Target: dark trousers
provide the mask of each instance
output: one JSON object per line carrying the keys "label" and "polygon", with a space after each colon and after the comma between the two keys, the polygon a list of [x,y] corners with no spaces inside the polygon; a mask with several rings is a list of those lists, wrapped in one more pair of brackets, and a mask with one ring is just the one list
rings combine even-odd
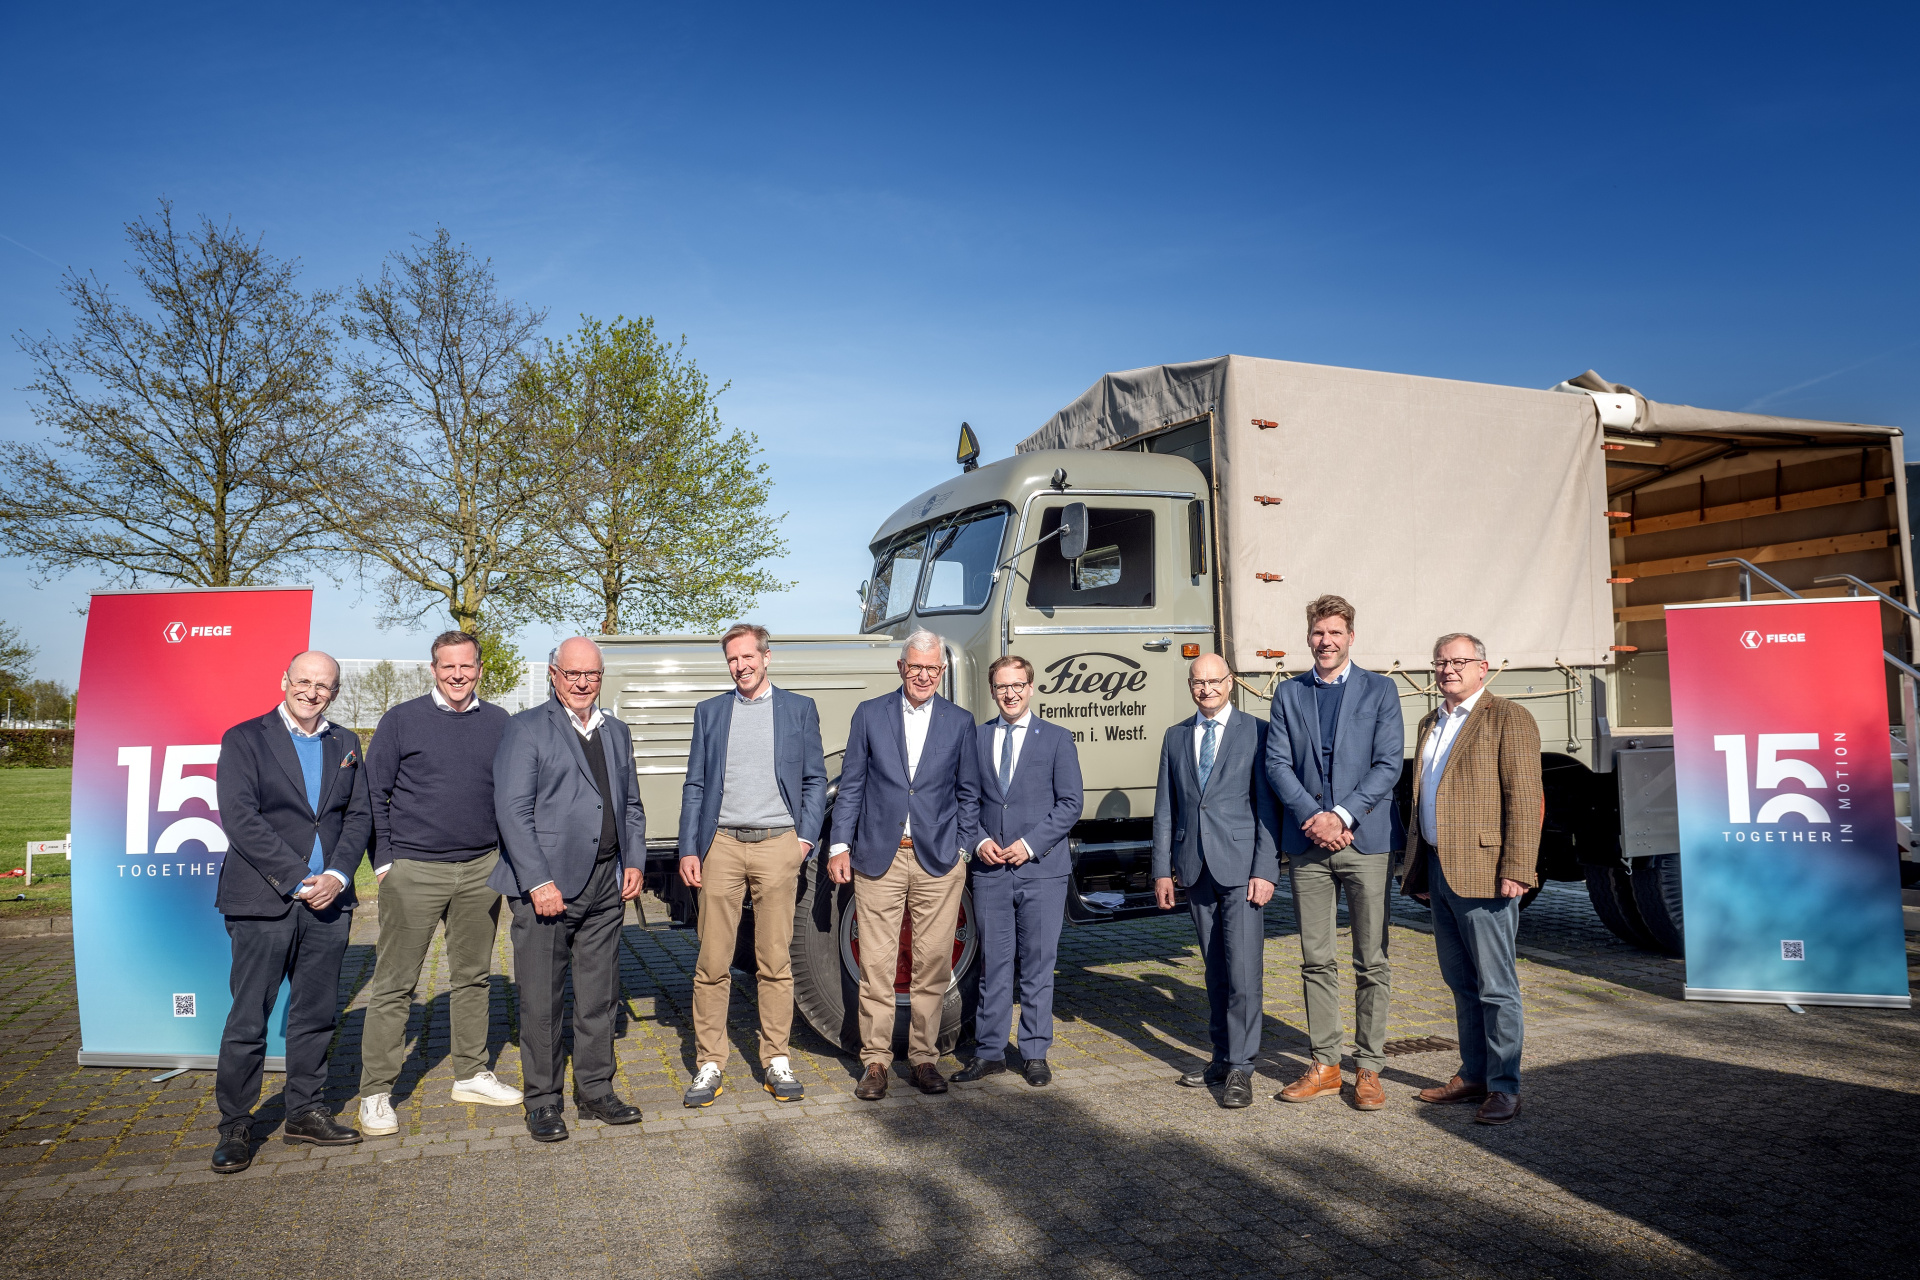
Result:
{"label": "dark trousers", "polygon": [[613,1039],[615,1007],[619,986],[618,952],[623,911],[620,860],[615,858],[597,864],[581,893],[558,916],[540,917],[527,896],[510,899],[516,984],[518,989],[521,1060],[526,1110],[562,1105],[566,1068],[562,1029],[565,980],[571,967],[574,993],[572,1053],[575,1097],[599,1098],[611,1093],[615,1062]]}
{"label": "dark trousers", "polygon": [[1006,868],[975,874],[972,883],[974,921],[980,940],[982,965],[976,1023],[979,1057],[1004,1061],[1009,1044],[1010,1021],[1017,969],[1020,1007],[1018,1042],[1023,1059],[1045,1059],[1053,1039],[1053,1004],[1055,969],[1069,877],[1021,878]]}
{"label": "dark trousers", "polygon": [[1516,948],[1519,900],[1507,898],[1464,898],[1456,895],[1447,883],[1437,857],[1427,855],[1436,951],[1442,976],[1453,994],[1461,1058],[1460,1077],[1470,1083],[1483,1084],[1491,1091],[1518,1094],[1523,1035],[1523,1010],[1516,970]]}
{"label": "dark trousers", "polygon": [[339,979],[351,925],[351,913],[335,906],[320,914],[297,902],[287,915],[277,919],[226,917],[232,952],[230,983],[232,1003],[222,1036],[215,1085],[222,1126],[250,1118],[260,1094],[269,1018],[283,980],[291,980],[286,1032],[285,1113],[289,1118],[323,1102],[327,1056],[335,1030],[339,1001]]}
{"label": "dark trousers", "polygon": [[1264,909],[1248,901],[1246,885],[1222,886],[1204,868],[1197,883],[1187,886],[1187,895],[1204,962],[1210,1010],[1209,1028],[1213,1062],[1250,1072],[1260,1049],[1263,1025],[1262,990],[1264,934]]}

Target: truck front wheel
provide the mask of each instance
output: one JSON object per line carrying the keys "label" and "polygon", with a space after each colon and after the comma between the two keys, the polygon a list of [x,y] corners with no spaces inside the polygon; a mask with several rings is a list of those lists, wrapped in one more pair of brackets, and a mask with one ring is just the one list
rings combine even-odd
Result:
{"label": "truck front wheel", "polygon": [[[797,910],[791,955],[795,1005],[815,1030],[851,1056],[860,1054],[858,957],[860,941],[851,885],[835,885],[827,878],[824,858],[810,860]],[[954,1049],[972,1020],[977,993],[978,943],[970,891],[963,890],[954,946],[954,973],[946,991],[937,1048],[943,1055]],[[897,944],[901,960],[896,990],[892,1050],[896,1057],[906,1056],[910,1013],[906,981],[909,940]]]}

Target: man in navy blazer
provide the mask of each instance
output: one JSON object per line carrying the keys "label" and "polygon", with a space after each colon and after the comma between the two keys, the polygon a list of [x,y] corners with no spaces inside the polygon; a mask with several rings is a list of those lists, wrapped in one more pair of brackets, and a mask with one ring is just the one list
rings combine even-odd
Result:
{"label": "man in navy blazer", "polygon": [[1223,657],[1206,653],[1190,664],[1188,685],[1198,713],[1169,729],[1163,739],[1154,813],[1152,867],[1157,903],[1164,910],[1175,906],[1175,874],[1185,889],[1204,961],[1210,1009],[1211,1060],[1205,1068],[1182,1075],[1178,1083],[1188,1087],[1224,1086],[1218,1100],[1224,1108],[1244,1108],[1252,1102],[1252,1069],[1261,1043],[1264,912],[1278,878],[1276,810],[1264,767],[1267,723],[1231,707],[1232,676]]}
{"label": "man in navy blazer", "polygon": [[880,1100],[887,1091],[896,1008],[895,985],[902,920],[910,916],[912,933],[909,1054],[912,1082],[925,1094],[945,1093],[949,1087],[937,1069],[939,1032],[965,875],[960,865],[977,839],[978,768],[972,716],[936,692],[945,670],[945,641],[923,628],[906,637],[898,664],[903,689],[862,703],[854,711],[834,812],[828,875],[838,885],[852,881],[860,938],[860,1021],[865,1072],[854,1093],[861,1100]]}
{"label": "man in navy blazer", "polygon": [[598,646],[582,636],[563,641],[549,661],[552,698],[511,718],[494,759],[494,799],[501,854],[488,883],[507,898],[511,909],[527,1128],[535,1141],[556,1142],[569,1137],[561,1111],[566,1056],[562,1039],[563,993],[569,967],[573,977],[573,1067],[576,1104],[582,1115],[616,1125],[636,1122],[641,1111],[615,1096],[614,1013],[619,990],[618,949],[624,902],[639,896],[645,859],[645,819],[634,770],[630,730],[596,705],[605,670]]}
{"label": "man in navy blazer", "polygon": [[698,1070],[682,1101],[688,1107],[708,1106],[721,1092],[730,1047],[727,1029],[731,967],[746,894],[752,892],[763,1087],[780,1103],[800,1100],[805,1094],[788,1061],[793,998],[790,954],[800,869],[819,840],[827,781],[817,709],[813,700],[777,687],[768,679],[770,636],[764,627],[738,623],[720,642],[735,689],[697,705],[680,812],[678,844],[682,882],[699,892],[698,947],[692,1002]]}
{"label": "man in navy blazer", "polygon": [[1313,669],[1280,685],[1272,702],[1265,771],[1285,811],[1281,847],[1288,856],[1302,943],[1302,973],[1313,1058],[1305,1072],[1278,1095],[1282,1101],[1301,1102],[1342,1091],[1341,1052],[1344,1036],[1339,998],[1336,919],[1339,892],[1347,893],[1356,986],[1355,1108],[1368,1111],[1383,1108],[1386,1099],[1378,1074],[1383,1063],[1390,985],[1387,900],[1391,853],[1401,847],[1403,830],[1392,792],[1402,772],[1404,730],[1398,690],[1391,679],[1352,664],[1355,609],[1338,595],[1322,595],[1306,607]]}
{"label": "man in navy blazer", "polygon": [[327,1058],[336,1023],[339,977],[356,900],[352,881],[372,835],[371,805],[359,740],[351,730],[325,720],[325,710],[338,692],[339,665],[323,652],[295,655],[282,677],[283,702],[274,710],[236,725],[223,735],[215,785],[226,846],[215,897],[231,940],[230,1009],[220,1043],[215,1084],[220,1138],[211,1160],[214,1173],[236,1173],[250,1165],[253,1116],[264,1068],[268,1020],[284,978],[291,986],[286,1022],[285,1140],[344,1146],[361,1141],[359,1132],[335,1122],[323,1103]]}
{"label": "man in navy blazer", "polygon": [[975,925],[981,940],[982,968],[976,1021],[977,1056],[952,1079],[965,1083],[1004,1071],[1017,960],[1020,999],[1019,1048],[1027,1084],[1041,1087],[1052,1080],[1046,1057],[1053,1038],[1052,1008],[1055,966],[1072,864],[1067,837],[1083,810],[1082,780],[1073,733],[1031,715],[1034,668],[1024,657],[1004,655],[988,669],[989,689],[1002,712],[976,729],[980,781],[975,822],[980,834],[971,876]]}

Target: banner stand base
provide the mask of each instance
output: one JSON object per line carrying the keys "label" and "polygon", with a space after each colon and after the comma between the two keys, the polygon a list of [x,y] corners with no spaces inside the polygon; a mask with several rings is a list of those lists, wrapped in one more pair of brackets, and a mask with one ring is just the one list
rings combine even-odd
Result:
{"label": "banner stand base", "polygon": [[[82,1050],[75,1055],[78,1065],[86,1067],[139,1068],[173,1068],[193,1070],[212,1070],[217,1067],[218,1055],[101,1052]],[[268,1072],[285,1073],[285,1056],[265,1058],[264,1070]]]}
{"label": "banner stand base", "polygon": [[1688,986],[1684,990],[1684,998],[1688,1000],[1768,1004],[1790,1004],[1899,1009],[1911,1009],[1911,997],[1907,995],[1866,995],[1862,994],[1762,991],[1697,988]]}

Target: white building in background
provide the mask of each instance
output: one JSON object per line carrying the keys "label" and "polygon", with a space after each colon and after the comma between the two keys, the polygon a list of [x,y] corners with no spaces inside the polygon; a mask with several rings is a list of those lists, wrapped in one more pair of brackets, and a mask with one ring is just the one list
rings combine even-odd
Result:
{"label": "white building in background", "polygon": [[[432,682],[429,661],[420,659],[340,658],[341,689],[329,717],[352,728],[373,729],[389,707],[426,693]],[[545,701],[548,696],[545,662],[524,663],[519,683],[511,690],[488,699],[513,714]]]}

